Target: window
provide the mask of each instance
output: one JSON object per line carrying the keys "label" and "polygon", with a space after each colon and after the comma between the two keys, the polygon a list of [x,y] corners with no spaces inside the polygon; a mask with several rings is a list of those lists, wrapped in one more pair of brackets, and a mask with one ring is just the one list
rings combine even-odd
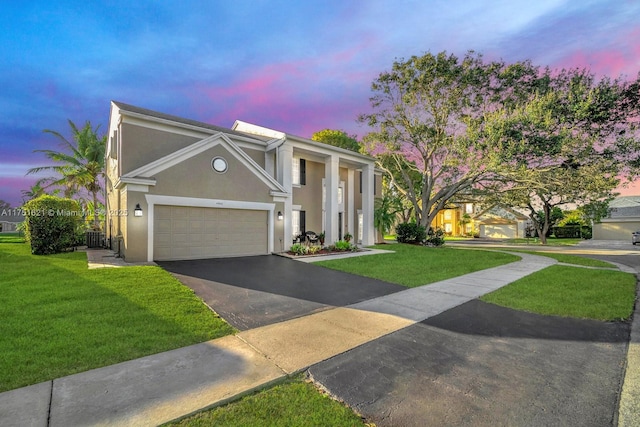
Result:
{"label": "window", "polygon": [[216,157],[212,159],[212,167],[215,171],[219,173],[223,173],[227,171],[228,166],[226,161],[224,158],[220,157]]}
{"label": "window", "polygon": [[450,223],[446,223],[444,224],[445,228],[444,226],[445,230],[445,233],[451,233],[452,231],[452,224]]}
{"label": "window", "polygon": [[338,187],[338,204],[343,204],[344,202],[343,193],[343,189],[342,187]]}
{"label": "window", "polygon": [[306,212],[301,210],[292,210],[292,233],[294,237],[304,233],[306,230]]}
{"label": "window", "polygon": [[451,220],[452,218],[452,211],[448,209],[447,208],[444,212],[444,219],[447,220]]}
{"label": "window", "polygon": [[[359,190],[360,194],[362,194],[363,182],[363,172],[360,172],[359,175]],[[376,195],[377,191],[377,178],[374,174],[373,187],[373,194]]]}
{"label": "window", "polygon": [[297,158],[292,158],[292,185],[306,185],[306,163],[305,159]]}
{"label": "window", "polygon": [[293,158],[292,161],[292,184],[295,185],[300,185],[300,159],[298,158]]}
{"label": "window", "polygon": [[466,203],[465,206],[465,213],[470,214],[474,213],[473,212],[473,204],[471,203]]}

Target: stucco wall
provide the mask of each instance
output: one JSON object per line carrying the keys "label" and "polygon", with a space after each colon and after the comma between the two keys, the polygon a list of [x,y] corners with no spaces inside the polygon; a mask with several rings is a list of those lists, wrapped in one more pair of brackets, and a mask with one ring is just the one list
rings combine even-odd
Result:
{"label": "stucco wall", "polygon": [[306,185],[302,185],[298,187],[293,187],[293,205],[300,205],[302,210],[306,211],[306,230],[318,233],[322,232],[322,180],[325,175],[325,167],[323,163],[314,162],[306,159]]}
{"label": "stucco wall", "polygon": [[125,174],[133,170],[190,145],[202,139],[148,128],[125,123],[121,127],[122,131],[121,138],[122,143],[121,150],[121,174]]}
{"label": "stucco wall", "polygon": [[[272,202],[272,198],[269,193],[269,187],[224,147],[216,146],[155,175],[156,185],[149,188],[149,194],[171,195],[183,197],[191,197],[213,199],[236,200],[264,202]],[[223,157],[228,163],[227,173],[219,173],[213,170],[210,162],[217,156]]]}

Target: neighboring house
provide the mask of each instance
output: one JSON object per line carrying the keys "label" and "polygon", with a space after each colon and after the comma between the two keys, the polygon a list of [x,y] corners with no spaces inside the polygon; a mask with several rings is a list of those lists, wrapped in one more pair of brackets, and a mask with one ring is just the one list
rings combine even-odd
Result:
{"label": "neighboring house", "polygon": [[112,248],[129,262],[187,259],[268,254],[288,250],[297,234],[307,231],[325,232],[327,245],[339,240],[348,231],[356,242],[366,245],[374,244],[373,199],[381,190],[381,178],[374,169],[374,159],[358,153],[239,121],[230,129],[169,115],[112,101],[106,155],[106,236]]}
{"label": "neighboring house", "polygon": [[480,212],[473,217],[474,223],[479,230],[479,237],[484,238],[505,238],[510,239],[526,237],[525,233],[525,229],[529,221],[528,217],[510,208],[495,205]]}
{"label": "neighboring house", "polygon": [[609,204],[609,213],[608,217],[602,219],[600,223],[593,224],[593,240],[631,240],[631,233],[640,230],[640,196],[623,196],[612,200]]}
{"label": "neighboring house", "polygon": [[19,225],[21,223],[25,220],[25,217],[19,213],[20,209],[5,209],[0,211],[0,233],[16,232]]}
{"label": "neighboring house", "polygon": [[468,203],[462,202],[460,203],[452,203],[444,209],[440,210],[432,222],[431,227],[435,229],[440,228],[448,235],[459,236],[472,235],[475,231],[473,217],[477,209],[478,209],[474,203]]}

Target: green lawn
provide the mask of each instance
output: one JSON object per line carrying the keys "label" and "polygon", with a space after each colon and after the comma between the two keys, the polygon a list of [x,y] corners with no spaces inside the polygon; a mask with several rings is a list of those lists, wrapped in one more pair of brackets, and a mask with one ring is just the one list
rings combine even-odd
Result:
{"label": "green lawn", "polygon": [[[549,246],[573,246],[582,241],[584,239],[576,238],[562,238],[548,237],[546,245]],[[519,238],[515,239],[505,239],[503,243],[514,244],[525,244],[542,246],[540,242],[539,238]]]}
{"label": "green lawn", "polygon": [[300,375],[282,383],[243,398],[236,402],[207,411],[202,412],[177,422],[168,424],[172,426],[188,427],[207,426],[243,427],[254,426],[342,426],[365,426],[363,420],[347,407],[339,403],[320,391],[311,383],[304,380]]}
{"label": "green lawn", "polygon": [[317,262],[316,264],[330,268],[377,279],[410,287],[416,287],[473,272],[519,260],[518,256],[498,252],[457,248],[440,247],[436,248],[404,244],[394,244],[392,245],[378,245],[373,247],[380,249],[393,250],[394,253]]}
{"label": "green lawn", "polygon": [[233,329],[207,308],[195,294],[159,267],[147,266],[88,270],[85,252],[75,252],[46,256],[31,256],[29,244],[9,242],[22,239],[3,235],[0,241],[0,375],[0,392],[11,389],[212,339],[232,333]]}
{"label": "green lawn", "polygon": [[555,265],[525,277],[479,299],[484,301],[511,308],[547,315],[595,319],[609,321],[628,320],[632,313],[635,299],[636,279],[634,275],[624,272]]}

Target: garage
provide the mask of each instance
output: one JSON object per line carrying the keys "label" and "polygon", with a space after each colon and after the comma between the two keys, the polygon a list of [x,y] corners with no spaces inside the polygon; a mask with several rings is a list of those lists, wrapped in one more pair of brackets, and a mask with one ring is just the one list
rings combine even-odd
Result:
{"label": "garage", "polygon": [[153,248],[153,259],[160,261],[255,255],[268,254],[268,212],[263,210],[236,209],[180,206],[156,205],[154,209]]}
{"label": "garage", "polygon": [[480,236],[490,238],[508,238],[510,239],[518,237],[517,234],[517,224],[499,224],[484,224],[480,225]]}

